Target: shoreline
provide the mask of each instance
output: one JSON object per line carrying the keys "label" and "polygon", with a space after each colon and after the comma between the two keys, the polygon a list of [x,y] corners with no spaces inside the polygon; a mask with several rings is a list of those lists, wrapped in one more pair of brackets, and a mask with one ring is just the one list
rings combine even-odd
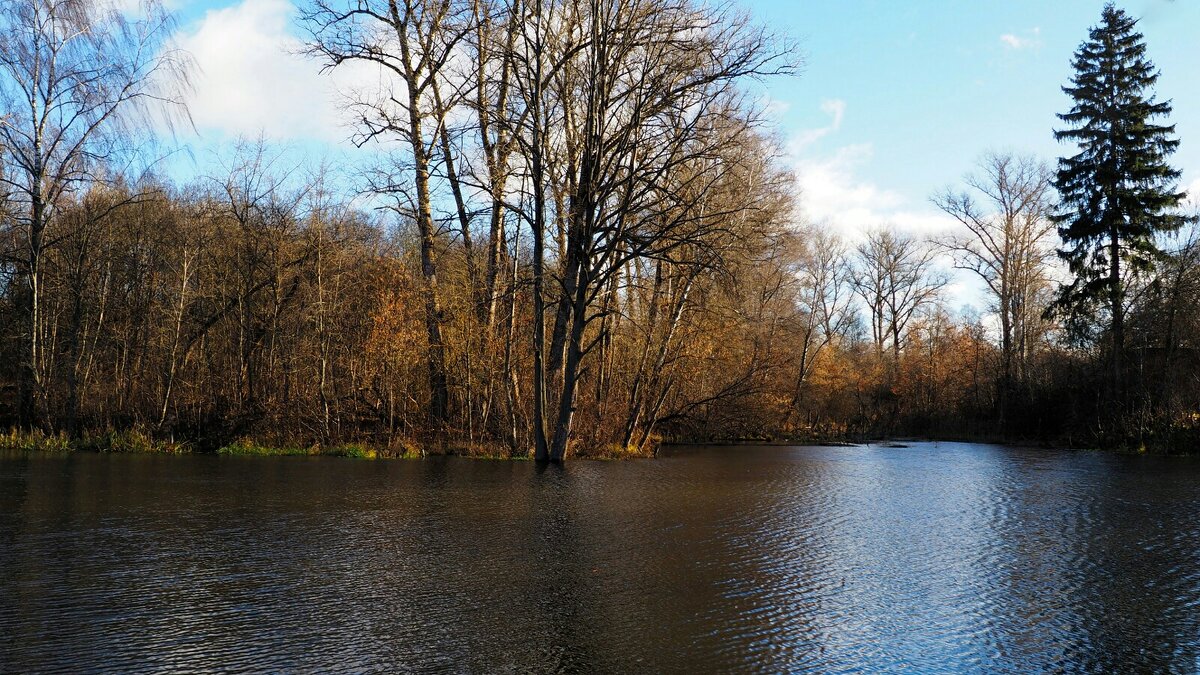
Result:
{"label": "shoreline", "polygon": [[[387,445],[366,442],[318,443],[267,442],[251,438],[239,438],[227,443],[219,443],[189,440],[182,441],[157,439],[141,431],[132,430],[90,434],[77,438],[71,438],[64,434],[49,434],[11,429],[0,433],[0,453],[38,453],[52,455],[65,455],[79,453],[112,454],[205,455],[233,457],[334,457],[369,460],[415,460],[438,457],[453,457],[497,461],[534,461],[532,451],[525,454],[514,454],[499,444],[474,443],[449,439],[438,439],[423,443],[406,439]],[[593,453],[570,455],[568,459],[600,461],[653,458],[656,452],[640,453],[607,448]]]}
{"label": "shoreline", "polygon": [[995,445],[1036,450],[1051,450],[1081,452],[1102,452],[1123,455],[1179,456],[1184,457],[1200,455],[1200,447],[1186,450],[1149,443],[1137,445],[1117,445],[1106,447],[1095,442],[1075,442],[1070,439],[1040,439],[1025,437],[1005,437],[993,435],[950,434],[946,435],[910,435],[855,437],[833,437],[766,439],[742,438],[699,441],[664,441],[661,446],[712,446],[725,447],[748,446],[769,446],[860,447],[870,445],[902,447],[907,443],[961,443]]}
{"label": "shoreline", "polygon": [[[415,459],[450,457],[497,461],[534,461],[531,453],[513,454],[506,447],[442,439],[424,443],[408,440],[395,442],[389,446],[366,442],[352,442],[328,444],[272,443],[249,438],[240,438],[227,443],[163,440],[135,430],[92,434],[73,439],[63,434],[48,435],[41,432],[10,431],[0,433],[0,452],[9,453],[71,454],[78,453],[114,454],[203,455],[235,457],[335,457],[366,460]],[[1198,452],[1145,445],[1110,447],[1044,439],[1006,438],[988,435],[957,435],[935,436],[898,435],[894,436],[796,438],[734,438],[703,440],[664,440],[647,452],[633,452],[610,448],[569,456],[568,460],[613,461],[657,458],[664,448],[763,446],[786,447],[862,447],[871,445],[903,449],[909,443],[964,443],[997,445],[1038,450],[1054,450],[1080,452],[1105,452],[1122,455],[1197,456]]]}

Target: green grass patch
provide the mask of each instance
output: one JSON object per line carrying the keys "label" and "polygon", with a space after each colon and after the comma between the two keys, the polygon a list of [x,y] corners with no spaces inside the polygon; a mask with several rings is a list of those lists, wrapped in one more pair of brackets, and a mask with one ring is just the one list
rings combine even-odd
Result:
{"label": "green grass patch", "polygon": [[311,452],[310,448],[295,446],[278,446],[264,445],[248,439],[239,439],[218,449],[218,454],[234,456],[304,456],[317,453]]}
{"label": "green grass patch", "polygon": [[392,455],[382,453],[374,447],[362,444],[344,444],[323,446],[318,444],[308,446],[288,445],[278,446],[261,444],[250,439],[239,439],[218,449],[218,454],[229,456],[330,456],[360,459],[376,459],[388,456],[408,456],[408,454]]}
{"label": "green grass patch", "polygon": [[40,431],[26,431],[15,429],[11,429],[0,435],[0,449],[12,452],[37,452],[60,453],[70,452],[74,447],[69,438],[64,434],[56,434],[50,435]]}
{"label": "green grass patch", "polygon": [[0,450],[12,452],[37,452],[64,453],[76,451],[127,453],[166,453],[175,454],[191,452],[189,444],[170,441],[158,440],[143,432],[136,430],[112,431],[88,434],[81,438],[73,439],[63,433],[48,434],[42,431],[26,431],[11,429],[5,433],[0,434]]}
{"label": "green grass patch", "polygon": [[596,448],[576,452],[575,457],[582,459],[611,461],[642,458],[654,456],[654,445],[647,449],[643,449],[634,445],[624,446],[618,443],[613,443]]}

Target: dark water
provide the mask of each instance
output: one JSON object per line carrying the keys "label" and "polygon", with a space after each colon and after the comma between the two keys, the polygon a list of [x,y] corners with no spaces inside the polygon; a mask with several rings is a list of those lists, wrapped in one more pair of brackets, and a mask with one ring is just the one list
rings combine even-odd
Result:
{"label": "dark water", "polygon": [[579,463],[540,472],[532,463],[473,461],[365,461],[334,459],[105,456],[0,459],[0,671],[252,669],[274,671],[624,671],[1197,672],[1200,661],[1200,461],[1022,450],[979,445],[931,444],[901,448],[739,448],[686,450],[656,461]]}

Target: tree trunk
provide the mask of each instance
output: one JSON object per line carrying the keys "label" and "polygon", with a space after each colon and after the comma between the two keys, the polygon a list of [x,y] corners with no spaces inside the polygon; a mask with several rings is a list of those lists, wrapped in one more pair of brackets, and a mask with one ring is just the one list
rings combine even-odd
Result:
{"label": "tree trunk", "polygon": [[1112,373],[1112,392],[1116,401],[1123,402],[1123,354],[1125,346],[1124,333],[1124,320],[1123,291],[1121,282],[1120,244],[1118,234],[1115,230],[1111,233],[1110,252],[1111,259],[1110,272],[1110,298],[1112,317],[1112,353],[1111,357]]}
{"label": "tree trunk", "polygon": [[459,178],[455,166],[452,146],[446,119],[449,113],[444,104],[436,77],[431,82],[431,88],[434,99],[438,121],[440,147],[442,152],[447,182],[449,183],[454,201],[461,235],[463,240],[464,253],[472,304],[480,321],[486,320],[486,311],[479,297],[479,284],[472,237],[470,230],[470,220]]}
{"label": "tree trunk", "polygon": [[445,350],[442,333],[442,313],[440,304],[435,249],[434,226],[429,182],[430,178],[429,157],[424,139],[423,120],[420,110],[420,75],[413,66],[409,37],[403,30],[405,22],[400,20],[396,7],[392,2],[392,12],[405,70],[408,122],[407,134],[414,161],[414,179],[417,195],[416,221],[420,242],[420,257],[424,296],[424,318],[428,342],[426,358],[430,393],[429,414],[431,423],[440,430],[448,419],[448,389],[445,362]]}
{"label": "tree trunk", "polygon": [[42,347],[41,338],[41,314],[43,238],[46,218],[45,209],[40,193],[41,179],[35,178],[35,186],[31,207],[30,235],[27,265],[28,269],[29,296],[25,304],[25,314],[26,329],[23,361],[19,369],[18,392],[18,413],[21,426],[31,430],[44,424],[39,412],[42,396],[42,384],[40,376],[40,365]]}
{"label": "tree trunk", "polygon": [[[533,272],[532,287],[533,303],[533,390],[535,461],[548,462],[550,458],[545,425],[546,373],[544,361],[545,339],[544,275],[545,223],[545,172],[543,152],[543,119],[541,103],[543,81],[541,55],[537,53],[535,60],[531,97],[531,108],[530,177],[533,189]],[[542,29],[541,3],[535,3],[534,18],[538,31]]]}
{"label": "tree trunk", "polygon": [[587,305],[586,301],[587,285],[584,280],[580,280],[573,298],[571,316],[569,338],[566,346],[562,390],[560,395],[555,430],[549,456],[550,462],[560,462],[564,460],[569,441],[575,408],[575,400],[578,388],[581,362],[583,355],[582,340],[586,319]]}

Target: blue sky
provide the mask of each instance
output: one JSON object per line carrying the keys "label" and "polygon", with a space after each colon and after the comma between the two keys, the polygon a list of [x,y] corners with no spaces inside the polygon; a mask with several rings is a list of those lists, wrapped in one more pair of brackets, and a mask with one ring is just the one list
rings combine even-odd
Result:
{"label": "blue sky", "polygon": [[[1008,0],[1003,2],[905,0],[742,0],[742,6],[756,19],[798,41],[805,65],[800,76],[769,82],[767,96],[787,144],[789,162],[797,172],[807,217],[853,237],[865,228],[888,223],[920,233],[934,232],[948,223],[928,204],[929,195],[956,181],[989,148],[1035,154],[1050,161],[1067,150],[1053,141],[1054,115],[1070,105],[1060,88],[1069,79],[1071,54],[1099,18],[1103,1]],[[267,136],[309,154],[330,153],[336,161],[351,156],[332,84],[353,84],[363,73],[344,73],[334,78],[317,74],[315,64],[293,53],[299,47],[290,0],[177,0],[183,46],[193,52],[201,69],[192,106],[201,137],[191,141],[199,160],[191,170],[200,172],[209,146],[238,134]],[[1162,71],[1158,94],[1175,102],[1174,117],[1183,145],[1173,161],[1185,171],[1184,184],[1200,186],[1200,48],[1200,1],[1130,0],[1123,6],[1141,18],[1152,58]]]}
{"label": "blue sky", "polygon": [[[1059,88],[1069,80],[1071,55],[1098,19],[1104,2],[1023,0],[1001,2],[860,0],[852,2],[804,2],[793,0],[758,0],[746,4],[755,17],[778,29],[786,29],[799,39],[807,65],[800,77],[772,84],[769,95],[780,103],[782,127],[795,139],[793,152],[818,217],[838,221],[840,211],[866,200],[867,213],[848,217],[850,229],[875,216],[919,228],[921,217],[937,220],[927,203],[928,196],[968,171],[982,152],[992,149],[1029,153],[1051,160],[1070,149],[1055,143],[1051,132],[1070,103]],[[1200,181],[1200,39],[1200,2],[1132,0],[1123,6],[1141,19],[1151,57],[1163,72],[1157,89],[1161,98],[1174,99],[1177,130],[1183,141],[1174,163],[1185,171],[1184,184]],[[806,130],[829,128],[815,142],[803,143]],[[841,110],[840,124],[833,128],[830,110]]]}

